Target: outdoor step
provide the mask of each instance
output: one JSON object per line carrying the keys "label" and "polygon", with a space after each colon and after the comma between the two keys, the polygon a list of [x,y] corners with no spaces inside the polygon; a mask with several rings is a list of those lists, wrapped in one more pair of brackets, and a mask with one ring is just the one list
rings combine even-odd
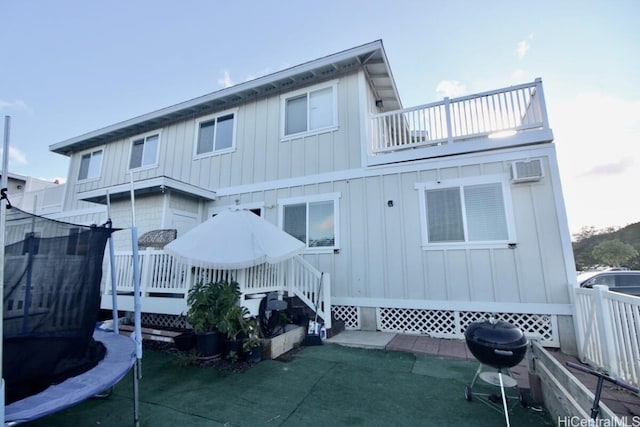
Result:
{"label": "outdoor step", "polygon": [[[173,338],[181,334],[183,332],[159,329],[155,328],[143,327],[141,329],[141,333],[143,340],[145,339],[149,340],[170,343],[174,343]],[[119,325],[119,330],[121,334],[126,335],[132,333],[136,330],[133,325]]]}
{"label": "outdoor step", "polygon": [[345,322],[342,320],[336,319],[332,319],[332,323],[331,321],[332,327],[328,329],[327,330],[327,338],[330,338],[335,336],[341,332],[345,331]]}

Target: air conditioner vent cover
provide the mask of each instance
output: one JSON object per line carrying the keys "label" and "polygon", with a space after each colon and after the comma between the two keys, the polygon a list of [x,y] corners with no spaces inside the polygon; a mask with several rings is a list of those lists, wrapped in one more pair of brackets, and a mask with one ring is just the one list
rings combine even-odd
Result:
{"label": "air conditioner vent cover", "polygon": [[539,181],[544,176],[543,171],[542,163],[540,159],[533,159],[535,160],[523,161],[516,161],[511,164],[511,179],[513,183],[532,182]]}

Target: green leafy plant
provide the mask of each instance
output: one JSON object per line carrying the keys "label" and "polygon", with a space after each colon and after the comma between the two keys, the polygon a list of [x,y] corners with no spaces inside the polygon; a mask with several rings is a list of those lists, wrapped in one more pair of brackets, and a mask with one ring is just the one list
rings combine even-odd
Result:
{"label": "green leafy plant", "polygon": [[238,304],[240,295],[239,284],[234,281],[225,281],[215,282],[198,282],[188,291],[187,300],[189,307],[186,317],[188,322],[193,328],[196,333],[202,333],[217,330],[228,314],[229,310]]}
{"label": "green leafy plant", "polygon": [[213,283],[198,282],[188,291],[187,300],[189,307],[186,317],[187,321],[193,328],[196,333],[205,333],[216,329],[216,313],[214,309],[215,302],[219,293],[218,287]]}
{"label": "green leafy plant", "polygon": [[246,338],[243,344],[243,350],[246,352],[250,352],[252,349],[260,346],[262,341],[260,337],[258,325],[255,319],[252,318],[247,320],[244,331]]}
{"label": "green leafy plant", "polygon": [[218,293],[214,304],[215,318],[216,323],[219,325],[229,321],[233,316],[234,307],[239,306],[239,302],[241,294],[238,283],[235,281],[224,281],[215,282],[218,289]]}
{"label": "green leafy plant", "polygon": [[238,353],[236,351],[232,350],[233,351],[230,351],[227,357],[230,362],[234,363],[238,362],[240,358]]}
{"label": "green leafy plant", "polygon": [[194,351],[184,352],[177,351],[172,353],[174,357],[173,363],[178,366],[194,366],[198,364],[198,359],[197,355]]}
{"label": "green leafy plant", "polygon": [[218,329],[226,335],[229,340],[236,340],[246,330],[246,326],[250,313],[247,308],[239,305],[234,305],[228,309],[225,315],[220,320],[218,324]]}

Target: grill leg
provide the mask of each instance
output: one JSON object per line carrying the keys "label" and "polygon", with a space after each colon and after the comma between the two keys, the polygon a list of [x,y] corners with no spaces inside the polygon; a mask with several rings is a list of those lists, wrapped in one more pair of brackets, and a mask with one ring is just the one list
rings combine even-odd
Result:
{"label": "grill leg", "polygon": [[482,370],[482,364],[479,364],[479,365],[474,376],[470,386],[472,389],[474,385]]}
{"label": "grill leg", "polygon": [[509,416],[508,407],[506,398],[505,393],[501,370],[498,370],[498,374],[500,385],[502,399],[505,417],[507,427],[510,427],[510,423]]}

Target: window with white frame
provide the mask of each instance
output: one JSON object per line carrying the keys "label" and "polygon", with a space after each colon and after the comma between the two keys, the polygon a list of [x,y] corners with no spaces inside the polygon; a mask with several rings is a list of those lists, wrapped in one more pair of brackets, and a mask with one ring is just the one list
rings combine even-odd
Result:
{"label": "window with white frame", "polygon": [[459,244],[486,244],[511,242],[515,237],[513,230],[513,221],[511,217],[509,188],[505,181],[499,177],[478,177],[471,179],[466,179],[430,184],[419,184],[415,186],[420,192],[421,209],[423,213],[423,244],[428,245]]}
{"label": "window with white frame", "polygon": [[228,112],[215,116],[208,116],[197,121],[197,128],[195,156],[203,156],[233,151],[235,147],[235,133],[236,112]]}
{"label": "window with white frame", "polygon": [[330,82],[330,83],[299,91],[297,91],[281,96],[283,114],[282,121],[282,136],[286,138],[291,136],[333,129],[337,126],[337,104],[336,100],[337,86],[337,82]]}
{"label": "window with white frame", "polygon": [[158,151],[160,136],[159,132],[150,135],[134,138],[131,143],[130,169],[153,166],[157,164]]}
{"label": "window with white frame", "polygon": [[99,149],[88,153],[83,154],[81,157],[78,178],[79,181],[84,180],[98,178],[100,175],[103,153],[103,149]]}
{"label": "window with white frame", "polygon": [[321,250],[326,249],[332,250],[339,248],[339,230],[337,222],[339,194],[332,194],[280,200],[279,199],[281,226],[284,231],[306,244],[309,249]]}

